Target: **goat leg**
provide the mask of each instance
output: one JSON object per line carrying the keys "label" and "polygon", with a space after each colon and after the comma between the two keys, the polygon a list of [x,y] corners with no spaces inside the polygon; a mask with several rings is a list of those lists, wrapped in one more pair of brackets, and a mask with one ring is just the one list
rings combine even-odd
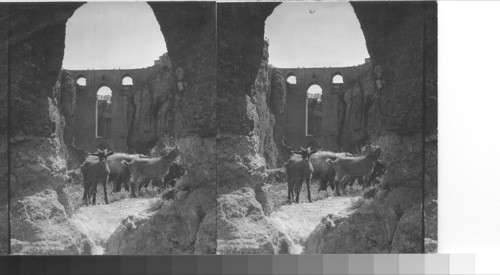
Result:
{"label": "goat leg", "polygon": [[374,172],[372,172],[369,177],[367,184],[366,182],[367,186],[372,187],[372,182],[374,181],[375,177],[376,176]]}
{"label": "goat leg", "polygon": [[106,204],[110,204],[108,202],[107,191],[107,187],[108,177],[106,176],[103,181],[103,189],[105,201]]}
{"label": "goat leg", "polygon": [[327,187],[328,189],[328,185],[329,179],[326,177],[322,177],[321,179],[320,177],[319,184],[320,182],[318,189],[318,194],[320,191],[324,191],[328,192]]}
{"label": "goat leg", "polygon": [[150,179],[145,178],[141,177],[138,180],[137,196],[138,195],[140,195],[141,188],[144,186],[145,182],[148,182],[149,184]]}
{"label": "goat leg", "polygon": [[366,186],[366,181],[365,183],[364,177],[358,177],[358,183],[361,187],[362,185],[362,190],[365,190]]}
{"label": "goat leg", "polygon": [[299,199],[300,193],[302,186],[303,181],[302,179],[294,185],[296,199],[296,203],[299,203]]}
{"label": "goat leg", "polygon": [[131,181],[130,184],[131,197],[135,198],[136,196],[135,190],[136,188],[136,184],[135,179]]}
{"label": "goat leg", "polygon": [[346,178],[344,177],[339,181],[340,180],[336,180],[336,184],[335,193],[336,196],[341,196],[340,190],[341,186],[345,186],[343,185],[344,183]]}
{"label": "goat leg", "polygon": [[311,204],[312,200],[311,197],[310,186],[311,176],[309,176],[306,180],[307,189],[308,195],[308,200]]}
{"label": "goat leg", "polygon": [[[123,181],[124,187],[126,191],[129,191],[130,189],[130,178],[127,178],[127,179]],[[121,186],[120,189],[121,191]]]}
{"label": "goat leg", "polygon": [[288,190],[288,203],[292,203],[292,201],[294,197],[293,190],[294,186],[293,181],[289,180],[288,180],[287,184]]}
{"label": "goat leg", "polygon": [[360,184],[360,181],[361,177],[351,177],[349,184],[348,184],[351,189],[352,189],[356,181],[358,181],[358,184]]}
{"label": "goat leg", "polygon": [[97,190],[97,186],[98,182],[96,180],[95,184],[94,182],[91,188],[91,192],[93,193],[92,196],[93,196],[92,203],[94,206],[96,203],[96,198]]}
{"label": "goat leg", "polygon": [[89,189],[87,184],[85,182],[84,184],[84,188],[83,197],[82,199],[85,204],[88,205],[87,196],[88,198],[88,189]]}

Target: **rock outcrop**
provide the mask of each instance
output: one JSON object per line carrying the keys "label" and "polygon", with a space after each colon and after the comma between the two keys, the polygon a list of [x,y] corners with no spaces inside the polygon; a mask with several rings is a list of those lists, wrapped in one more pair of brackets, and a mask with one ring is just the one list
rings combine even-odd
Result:
{"label": "rock outcrop", "polygon": [[106,254],[117,255],[152,255],[187,254],[215,254],[215,246],[216,225],[215,216],[215,190],[200,188],[193,191],[183,191],[177,192],[173,202],[166,202],[160,209],[149,215],[131,216],[123,220],[121,224],[108,240]]}
{"label": "rock outcrop", "polygon": [[[436,3],[352,3],[364,33],[374,69],[359,80],[372,77],[372,83],[349,87],[343,95],[344,108],[339,111],[343,113],[342,139],[362,139],[366,136],[374,143],[382,147],[382,159],[392,171],[385,175],[383,186],[376,194],[373,200],[366,203],[348,217],[337,222],[335,227],[320,224],[311,236],[307,249],[308,253],[394,253],[423,252],[424,235],[421,228],[422,220],[422,198],[423,178],[429,178],[429,183],[436,182],[433,171],[426,177],[422,163],[422,152],[425,142],[422,138],[422,131],[434,133],[436,116],[426,114],[427,120],[432,120],[431,124],[424,124],[422,106],[430,103],[421,101],[424,85],[430,95],[435,95],[436,63],[435,52],[436,44]],[[261,114],[254,98],[257,90],[253,84],[260,79],[264,22],[277,4],[271,3],[237,5],[223,4],[218,5],[218,97],[220,101],[217,119],[219,132],[218,141],[218,205],[226,219],[231,220],[221,206],[229,204],[227,198],[241,193],[243,188],[256,188],[262,181],[263,170],[268,161],[260,149],[263,141],[260,135],[268,124],[258,120],[268,114]],[[234,235],[248,239],[242,226],[226,227],[227,234],[219,235],[219,243],[224,243],[224,249],[221,253],[240,253],[252,247],[231,241]],[[253,196],[247,194],[240,199],[240,205],[251,212],[254,207]],[[263,226],[263,236],[273,236],[273,227]],[[266,217],[258,216],[254,223],[263,223]],[[242,218],[236,213],[233,218],[236,224]],[[429,184],[429,193],[436,189],[435,185]],[[428,148],[431,156],[437,148]],[[422,71],[426,77],[426,83],[422,82]],[[274,238],[265,239],[274,244]],[[429,220],[433,219],[431,210]],[[253,221],[249,218],[247,225]],[[436,106],[431,104],[430,109]]]}
{"label": "rock outcrop", "polygon": [[[284,89],[280,90],[281,84],[273,81],[280,79],[280,75],[268,66],[267,43],[263,40],[264,30],[264,20],[272,11],[276,4],[251,4],[243,3],[239,5],[221,3],[217,5],[218,19],[218,35],[217,114],[218,133],[217,144],[217,233],[217,254],[276,254],[285,249],[286,237],[270,219],[265,212],[269,213],[271,205],[262,186],[266,177],[265,168],[276,164],[278,150],[274,141],[273,134],[276,114],[281,115],[284,98]],[[279,88],[275,94],[273,88]]]}
{"label": "rock outcrop", "polygon": [[146,80],[141,83],[135,83],[133,90],[129,99],[129,103],[127,112],[129,113],[128,130],[128,147],[139,153],[148,153],[148,151],[162,136],[174,133],[175,117],[174,108],[177,91],[174,86],[175,82],[174,77],[169,67],[163,64],[153,65],[152,73]]}
{"label": "rock outcrop", "polygon": [[[216,195],[215,172],[215,92],[216,56],[215,3],[187,3],[159,2],[150,4],[164,35],[172,63],[171,76],[162,76],[156,75],[157,87],[168,77],[173,78],[175,92],[173,98],[163,100],[158,99],[159,108],[167,108],[173,102],[173,111],[175,117],[173,126],[168,124],[160,127],[172,127],[175,141],[181,149],[181,158],[188,172],[183,176],[182,183],[177,186],[171,203],[166,204],[148,218],[138,217],[129,219],[110,237],[107,254],[214,254],[216,249],[215,208]],[[143,92],[152,94],[153,103],[157,91],[154,85]],[[169,95],[168,89],[162,96]],[[158,98],[162,97],[160,92]]]}
{"label": "rock outcrop", "polygon": [[[16,34],[11,38],[12,114],[12,140],[11,144],[12,158],[11,182],[12,232],[17,232],[12,236],[13,252],[23,254],[84,254],[90,251],[83,235],[67,220],[71,212],[62,187],[67,180],[68,154],[65,142],[71,142],[72,128],[73,85],[63,74],[62,81],[56,85],[62,63],[66,21],[82,3],[24,3],[9,6],[11,33]],[[184,177],[184,182],[173,202],[157,212],[174,214],[168,220],[176,233],[175,237],[187,242],[170,242],[170,253],[215,253],[215,75],[216,71],[215,54],[215,3],[167,3],[150,3],[167,42],[172,64],[177,92],[174,110],[177,115],[174,121],[174,136],[182,151],[183,162],[189,171]],[[161,99],[163,95],[155,90],[162,83],[162,75],[157,86],[142,91],[151,92],[153,103],[157,101],[158,113],[164,114],[163,110],[168,102]],[[157,242],[145,242],[137,253],[152,251],[147,245],[157,246]],[[145,224],[154,224],[162,217],[152,215]],[[121,251],[133,251],[125,240],[120,246]],[[150,234],[150,231],[139,231],[137,239],[147,238],[139,234]],[[168,127],[162,117],[158,122],[164,127]],[[2,69],[6,67],[2,58]]]}
{"label": "rock outcrop", "polygon": [[236,191],[219,196],[217,208],[217,254],[289,254],[293,242],[287,234],[283,231],[271,220],[265,215],[261,203],[257,202],[255,191],[251,188],[245,187]]}
{"label": "rock outcrop", "polygon": [[[173,129],[173,136],[181,149],[183,161],[188,170],[171,201],[150,215],[126,219],[109,240],[108,249],[113,254],[133,254],[180,253],[184,254],[243,253],[286,253],[289,240],[284,232],[266,217],[271,204],[266,204],[266,194],[260,188],[266,176],[265,169],[280,164],[275,138],[282,129],[283,77],[274,69],[267,67],[264,36],[264,21],[279,3],[235,4],[152,2],[151,6],[164,34],[172,64],[170,73],[155,75],[147,85],[141,87],[133,102],[142,109],[153,106],[150,113],[141,110],[133,116],[151,130],[147,135],[137,134],[136,139],[159,137],[163,131]],[[351,128],[344,128],[345,134],[364,126],[370,139],[383,147],[383,159],[393,171],[385,176],[383,186],[372,201],[364,204],[350,216],[340,221],[325,221],[310,237],[310,252],[353,253],[357,251],[395,253],[422,252],[423,237],[430,252],[435,249],[436,233],[436,147],[435,143],[437,110],[436,59],[436,3],[354,3],[353,7],[361,25],[372,61],[377,91],[372,103],[358,104],[364,88],[355,86],[343,97],[355,112],[345,114]],[[81,3],[23,3],[9,5],[10,23],[11,127],[12,168],[10,172],[12,218],[12,250],[18,254],[85,254],[90,252],[88,239],[67,219],[72,212],[62,187],[67,179],[67,143],[71,138],[72,108],[72,84],[63,77],[58,86],[64,48],[65,23]],[[1,48],[1,72],[7,71],[5,48]],[[427,224],[424,237],[421,227],[421,210],[425,210]],[[370,106],[368,120],[359,120],[355,115],[366,110]],[[427,194],[424,209],[418,208],[423,199],[421,190],[424,186]],[[423,148],[430,170],[421,166]],[[0,127],[6,129],[5,114],[2,107]],[[6,216],[6,208],[0,205],[0,223]],[[175,84],[165,91],[162,83],[167,80]],[[1,42],[5,43],[7,35],[5,29],[1,28]],[[5,192],[0,192],[0,204],[6,204]],[[0,79],[2,87],[8,86],[3,72]],[[2,142],[0,158],[5,157],[5,146]],[[6,240],[0,242],[0,252],[4,252]],[[0,238],[5,235],[5,227],[0,225]],[[6,173],[3,164],[0,159],[0,173]],[[216,217],[225,221],[217,226]],[[160,116],[151,121],[148,116]],[[422,140],[422,130],[427,138]],[[7,99],[3,92],[0,99]]]}
{"label": "rock outcrop", "polygon": [[[384,176],[382,187],[377,193],[373,201],[364,205],[336,227],[327,229],[319,225],[317,230],[311,234],[307,252],[315,253],[421,253],[425,251],[424,238],[428,239],[427,243],[435,243],[436,232],[435,221],[436,217],[435,196],[437,190],[436,165],[436,147],[433,138],[422,139],[422,130],[429,134],[435,133],[436,116],[425,114],[430,123],[424,125],[422,106],[430,102],[422,102],[422,92],[424,88],[431,94],[436,94],[436,64],[436,3],[413,3],[409,4],[383,3],[352,3],[366,38],[368,50],[375,66],[376,82],[380,97],[374,102],[375,106],[368,125],[368,132],[374,141],[382,147],[383,159],[392,170]],[[427,212],[425,236],[422,228],[422,211]],[[422,167],[422,152],[425,147],[428,166]],[[422,210],[423,188],[429,196]],[[428,82],[422,82],[422,71]],[[425,62],[421,59],[424,53],[429,54],[424,57]],[[399,36],[395,33],[406,34]]]}

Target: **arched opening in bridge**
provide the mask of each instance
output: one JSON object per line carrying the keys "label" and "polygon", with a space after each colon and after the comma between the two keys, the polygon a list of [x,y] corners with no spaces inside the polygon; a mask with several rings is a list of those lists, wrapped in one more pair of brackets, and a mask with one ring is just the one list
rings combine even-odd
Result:
{"label": "arched opening in bridge", "polygon": [[125,86],[129,86],[133,85],[133,80],[130,76],[126,76],[124,77],[123,77],[122,81],[122,85]]}
{"label": "arched opening in bridge", "polygon": [[315,136],[321,133],[322,107],[322,89],[318,84],[314,84],[309,87],[307,91],[306,108],[306,136]]}
{"label": "arched opening in bridge", "polygon": [[344,82],[343,83],[343,79],[342,75],[338,74],[336,74],[332,79],[332,83],[335,84],[343,84]]}
{"label": "arched opening in bridge", "polygon": [[86,86],[87,84],[86,78],[82,76],[80,76],[77,80],[77,82],[76,80],[77,85],[82,86]]}
{"label": "arched opening in bridge", "polygon": [[292,84],[297,84],[296,76],[292,75],[291,75],[289,76],[288,76],[287,80],[286,78],[287,83]]}
{"label": "arched opening in bridge", "polygon": [[96,137],[99,138],[109,137],[109,135],[111,124],[111,104],[112,92],[110,88],[106,86],[102,86],[97,92],[96,97]]}

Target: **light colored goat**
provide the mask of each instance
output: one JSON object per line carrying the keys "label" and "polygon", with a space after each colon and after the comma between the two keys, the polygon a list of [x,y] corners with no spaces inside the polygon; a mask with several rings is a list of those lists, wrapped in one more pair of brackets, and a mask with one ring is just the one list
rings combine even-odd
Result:
{"label": "light colored goat", "polygon": [[[328,159],[327,158],[327,162],[334,167],[336,174],[335,180],[336,188],[336,194],[338,190],[339,192],[341,186],[343,187],[347,181],[357,178],[368,177],[373,171],[376,162],[379,158],[381,153],[381,149],[377,148],[376,150],[369,154],[365,156],[351,157],[341,157],[334,160]],[[340,192],[337,194],[340,195]]]}
{"label": "light colored goat", "polygon": [[[129,162],[125,161],[121,162],[130,169],[131,173],[131,182],[133,190],[137,186],[139,191],[149,180],[158,180],[162,181],[164,177],[168,174],[170,167],[172,163],[180,154],[180,149],[176,146],[169,154],[165,156],[154,158],[136,158]],[[139,186],[136,185],[139,183]]]}

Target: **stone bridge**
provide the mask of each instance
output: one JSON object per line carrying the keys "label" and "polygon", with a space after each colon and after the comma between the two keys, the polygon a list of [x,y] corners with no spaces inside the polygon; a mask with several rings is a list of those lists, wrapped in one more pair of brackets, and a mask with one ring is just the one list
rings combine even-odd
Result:
{"label": "stone bridge", "polygon": [[[342,130],[342,113],[339,109],[344,100],[343,98],[346,92],[351,90],[362,82],[372,81],[371,73],[372,69],[370,59],[366,59],[364,64],[349,67],[307,68],[280,68],[281,73],[287,80],[287,110],[286,133],[286,140],[289,145],[296,148],[300,146],[320,145],[322,149],[333,150],[339,150],[339,135]],[[319,132],[314,135],[307,134],[307,92],[310,87],[315,84],[320,86],[322,91],[321,100],[321,123]],[[333,83],[333,78],[340,75],[341,83]],[[289,77],[295,77],[294,81]]]}
{"label": "stone bridge", "polygon": [[[166,65],[172,67],[167,54],[165,54],[155,61],[155,65],[150,67],[134,69],[92,70],[67,70],[72,76],[77,83],[76,133],[75,145],[89,151],[94,151],[101,144],[105,144],[114,149],[123,152],[128,152],[128,146],[127,142],[129,125],[128,102],[129,97],[134,91],[134,85],[146,81],[160,65]],[[99,89],[106,86],[110,88],[112,92],[111,103],[111,118],[110,129],[105,133],[110,133],[100,137],[97,136],[97,93]],[[123,81],[128,77],[132,79],[132,84]],[[83,77],[85,84],[78,84],[82,82]]]}

